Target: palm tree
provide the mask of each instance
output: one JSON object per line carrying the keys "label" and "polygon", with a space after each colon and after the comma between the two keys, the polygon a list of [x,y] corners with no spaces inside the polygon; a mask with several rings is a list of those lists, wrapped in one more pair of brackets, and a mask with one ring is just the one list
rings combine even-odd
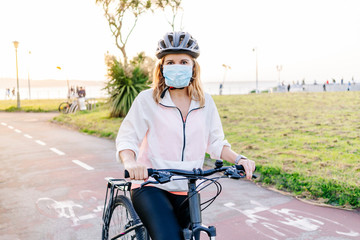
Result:
{"label": "palm tree", "polygon": [[129,110],[136,96],[143,90],[149,88],[149,74],[141,68],[141,63],[133,64],[130,68],[129,66],[125,68],[123,64],[114,58],[113,57],[112,63],[109,67],[108,71],[108,75],[110,79],[105,88],[108,92],[110,96],[110,101],[111,105],[110,110],[110,117],[125,117]]}

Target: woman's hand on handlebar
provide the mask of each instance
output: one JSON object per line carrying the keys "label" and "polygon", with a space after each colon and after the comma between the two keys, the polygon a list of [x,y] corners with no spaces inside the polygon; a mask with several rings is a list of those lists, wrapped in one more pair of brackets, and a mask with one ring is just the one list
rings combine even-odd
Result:
{"label": "woman's hand on handlebar", "polygon": [[127,150],[120,151],[119,156],[121,160],[123,163],[125,169],[129,172],[130,178],[130,179],[139,180],[143,180],[148,178],[148,174],[147,167],[136,162],[135,157],[135,153],[131,150],[125,149]]}
{"label": "woman's hand on handlebar", "polygon": [[148,171],[146,166],[139,164],[135,162],[130,162],[125,164],[124,165],[125,169],[129,172],[130,178],[130,179],[139,180],[143,180],[148,178]]}
{"label": "woman's hand on handlebar", "polygon": [[[252,179],[253,172],[255,171],[255,162],[251,160],[247,159],[240,159],[240,161],[236,164],[239,165],[243,165],[246,174],[246,178],[250,180]],[[228,146],[224,146],[221,153],[221,159],[226,160],[231,162],[235,162],[235,160],[238,155],[238,154],[231,150],[232,149]]]}
{"label": "woman's hand on handlebar", "polygon": [[252,179],[253,172],[255,171],[255,162],[253,160],[247,159],[241,159],[238,164],[243,166],[245,170],[246,176],[247,179],[250,180]]}

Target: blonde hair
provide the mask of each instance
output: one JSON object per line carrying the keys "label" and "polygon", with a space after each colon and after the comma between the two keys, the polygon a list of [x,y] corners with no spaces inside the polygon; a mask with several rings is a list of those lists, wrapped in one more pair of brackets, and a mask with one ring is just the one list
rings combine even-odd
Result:
{"label": "blonde hair", "polygon": [[[200,102],[200,106],[203,107],[205,104],[205,98],[204,93],[200,79],[200,66],[197,61],[193,58],[193,73],[192,80],[187,88],[187,92],[188,94],[192,99]],[[165,79],[162,74],[162,68],[164,61],[165,56],[159,60],[154,70],[152,89],[153,87],[153,97],[156,103],[159,103],[161,99],[161,95],[166,87],[165,80]]]}

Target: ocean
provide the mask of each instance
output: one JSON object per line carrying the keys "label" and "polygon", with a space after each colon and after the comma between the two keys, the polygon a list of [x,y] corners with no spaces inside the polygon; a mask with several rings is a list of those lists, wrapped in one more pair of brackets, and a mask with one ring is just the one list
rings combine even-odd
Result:
{"label": "ocean", "polygon": [[[67,87],[31,87],[31,99],[67,99]],[[245,82],[224,82],[222,90],[222,94],[226,95],[247,94],[256,89],[256,85],[255,81],[247,81]],[[102,90],[103,86],[85,86],[86,92],[86,98],[107,98],[107,91]],[[219,95],[219,90],[220,82],[203,82],[204,91],[212,95]],[[259,81],[258,84],[259,91],[268,90],[271,88],[278,86],[276,82],[266,81]],[[20,99],[29,99],[29,89],[25,87],[20,87]],[[0,89],[0,99],[7,99],[6,89]],[[16,99],[16,88],[15,91],[15,96],[12,96],[11,89],[10,90],[10,99]]]}
{"label": "ocean", "polygon": [[[31,90],[30,95],[31,93],[31,99],[66,99],[68,90],[67,87],[32,87]],[[103,87],[99,86],[89,86],[85,88],[86,92],[86,98],[103,98],[107,97],[107,95],[106,91],[102,90]],[[29,99],[29,89],[27,88],[20,88],[19,91],[20,95],[20,99]],[[4,100],[5,99],[9,99],[6,95],[6,89],[1,89],[0,94],[0,99]],[[12,89],[10,89],[10,99],[16,99],[16,87],[15,89],[15,96],[12,95]]]}
{"label": "ocean", "polygon": [[[222,92],[223,95],[230,95],[247,94],[251,92],[252,91],[256,90],[256,82],[254,81],[243,81],[239,82],[227,82],[223,83]],[[220,91],[220,82],[205,82],[203,83],[204,91],[212,95],[219,95]],[[258,81],[258,89],[260,92],[263,91],[268,90],[277,86],[278,83],[274,81]]]}

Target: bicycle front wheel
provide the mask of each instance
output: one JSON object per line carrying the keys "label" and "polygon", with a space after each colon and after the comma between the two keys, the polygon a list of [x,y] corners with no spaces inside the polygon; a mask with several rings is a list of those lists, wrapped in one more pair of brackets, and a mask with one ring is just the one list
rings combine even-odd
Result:
{"label": "bicycle front wheel", "polygon": [[70,106],[68,102],[64,102],[60,104],[58,108],[59,112],[63,113],[67,113],[69,108],[70,108]]}
{"label": "bicycle front wheel", "polygon": [[103,229],[103,240],[114,239],[118,236],[118,239],[131,240],[148,240],[147,232],[144,226],[140,226],[129,232],[125,234],[122,234],[128,229],[132,227],[141,222],[137,214],[134,209],[130,200],[126,197],[122,195],[118,195],[115,199],[114,204],[110,205],[109,215],[106,222],[104,222]]}

